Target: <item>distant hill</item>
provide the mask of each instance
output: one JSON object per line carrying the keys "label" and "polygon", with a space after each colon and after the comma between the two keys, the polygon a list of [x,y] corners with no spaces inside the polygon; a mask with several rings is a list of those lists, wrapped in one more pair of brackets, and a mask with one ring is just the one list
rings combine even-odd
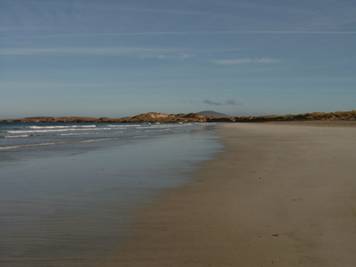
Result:
{"label": "distant hill", "polygon": [[259,122],[282,121],[356,121],[356,109],[351,111],[347,111],[327,112],[316,112],[300,114],[280,115],[253,116],[246,116],[234,117],[235,122]]}
{"label": "distant hill", "polygon": [[197,112],[196,114],[208,117],[222,118],[223,117],[229,117],[229,115],[222,113],[217,112],[212,110],[205,110],[203,111]]}
{"label": "distant hill", "polygon": [[18,119],[0,120],[0,123],[173,123],[196,122],[259,122],[282,121],[356,121],[356,110],[350,111],[328,112],[317,112],[301,114],[282,115],[248,116],[231,116],[213,111],[208,110],[195,113],[168,114],[155,112],[150,112],[123,118],[110,118],[102,117],[98,118],[94,117],[79,117],[75,116],[67,117],[34,117]]}

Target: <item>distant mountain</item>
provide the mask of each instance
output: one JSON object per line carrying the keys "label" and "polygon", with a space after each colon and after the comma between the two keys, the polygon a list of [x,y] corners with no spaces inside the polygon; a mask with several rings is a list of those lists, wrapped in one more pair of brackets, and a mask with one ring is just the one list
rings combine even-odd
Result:
{"label": "distant mountain", "polygon": [[222,113],[217,112],[212,110],[205,110],[203,111],[197,112],[196,114],[208,117],[222,118],[223,117],[229,117],[229,115]]}

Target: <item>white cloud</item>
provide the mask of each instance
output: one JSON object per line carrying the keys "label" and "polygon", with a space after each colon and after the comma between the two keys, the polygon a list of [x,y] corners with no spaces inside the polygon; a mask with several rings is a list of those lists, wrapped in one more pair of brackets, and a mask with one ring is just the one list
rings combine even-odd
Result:
{"label": "white cloud", "polygon": [[272,64],[280,62],[280,60],[272,58],[268,58],[264,57],[262,58],[240,58],[228,59],[214,60],[213,63],[220,65],[232,65],[251,64]]}

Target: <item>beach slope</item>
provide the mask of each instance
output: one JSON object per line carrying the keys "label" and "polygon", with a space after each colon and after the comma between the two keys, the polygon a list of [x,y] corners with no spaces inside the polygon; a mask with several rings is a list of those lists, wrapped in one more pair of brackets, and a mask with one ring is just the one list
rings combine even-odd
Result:
{"label": "beach slope", "polygon": [[356,235],[356,127],[336,127],[266,124],[231,124],[221,126],[218,131],[226,148],[215,159],[207,162],[196,172],[193,182],[183,187],[166,192],[142,211],[133,227],[133,236],[110,262],[109,266],[140,266],[144,267],[175,266],[229,266],[254,267],[279,266],[287,267],[298,266],[349,267],[356,266],[356,255],[355,251]]}

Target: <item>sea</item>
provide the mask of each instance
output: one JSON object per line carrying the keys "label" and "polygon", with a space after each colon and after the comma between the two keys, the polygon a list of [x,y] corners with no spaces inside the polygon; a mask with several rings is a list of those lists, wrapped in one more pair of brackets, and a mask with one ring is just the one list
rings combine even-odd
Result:
{"label": "sea", "polygon": [[203,123],[167,124],[88,124],[2,123],[0,127],[0,266],[9,267],[58,267],[99,266],[110,259],[131,236],[135,212],[158,196],[163,190],[181,186],[190,181],[193,173],[202,163],[214,157],[222,148],[215,131],[216,125]]}

